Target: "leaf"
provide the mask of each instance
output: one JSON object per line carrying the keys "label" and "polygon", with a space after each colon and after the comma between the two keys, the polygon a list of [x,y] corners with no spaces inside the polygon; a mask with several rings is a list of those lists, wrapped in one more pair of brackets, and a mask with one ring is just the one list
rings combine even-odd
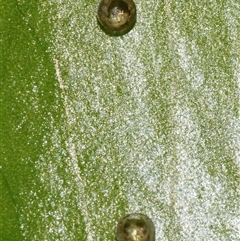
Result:
{"label": "leaf", "polygon": [[153,221],[156,227],[156,240],[238,240],[239,206],[239,139],[240,135],[239,114],[239,24],[240,6],[238,1],[219,2],[153,1],[135,2],[137,7],[137,22],[129,33],[120,37],[110,37],[102,31],[96,20],[97,2],[89,1],[22,1],[3,2],[3,34],[1,63],[2,67],[1,117],[2,177],[2,240],[89,240],[114,240],[117,221],[128,213],[139,212],[147,214]]}

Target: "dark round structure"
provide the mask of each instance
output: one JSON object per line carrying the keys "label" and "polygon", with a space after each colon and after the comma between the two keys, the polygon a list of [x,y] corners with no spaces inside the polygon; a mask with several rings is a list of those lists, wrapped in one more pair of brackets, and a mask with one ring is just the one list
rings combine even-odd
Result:
{"label": "dark round structure", "polygon": [[131,0],[101,0],[101,1],[98,8],[97,14],[97,18],[100,25],[102,29],[103,30],[108,34],[114,36],[118,36],[123,35],[130,31],[133,27],[136,21],[136,8],[135,3]]}
{"label": "dark round structure", "polygon": [[155,227],[151,219],[147,216],[143,214],[139,213],[132,213],[120,219],[117,226],[116,233],[116,240],[119,241],[155,241]]}

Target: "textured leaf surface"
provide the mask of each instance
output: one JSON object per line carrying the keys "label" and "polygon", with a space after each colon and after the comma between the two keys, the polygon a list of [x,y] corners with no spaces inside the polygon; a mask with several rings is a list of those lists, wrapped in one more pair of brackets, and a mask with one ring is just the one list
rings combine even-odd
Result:
{"label": "textured leaf surface", "polygon": [[3,240],[60,241],[71,241],[114,240],[114,231],[119,218],[130,212],[141,212],[150,216],[156,226],[156,241],[171,240],[195,241],[206,240],[239,241],[240,212],[239,207],[240,130],[239,113],[240,65],[240,5],[238,0],[222,1],[136,1],[138,16],[134,30],[121,37],[110,37],[103,33],[95,20],[98,1],[81,0],[77,1],[62,0],[34,1],[4,1],[2,23],[3,40],[2,45],[2,129],[2,185],[3,223],[2,234]]}

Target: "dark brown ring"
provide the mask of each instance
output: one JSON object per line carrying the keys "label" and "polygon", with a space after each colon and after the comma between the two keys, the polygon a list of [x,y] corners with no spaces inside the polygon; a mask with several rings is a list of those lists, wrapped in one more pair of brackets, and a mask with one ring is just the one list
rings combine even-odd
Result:
{"label": "dark brown ring", "polygon": [[133,213],[127,215],[119,220],[116,230],[116,237],[117,241],[155,241],[155,227],[151,219],[147,216],[143,214],[139,213]]}
{"label": "dark brown ring", "polygon": [[133,27],[136,21],[136,8],[135,3],[131,0],[102,0],[99,5],[97,13],[97,18],[99,23],[101,27],[107,34],[115,36],[123,35],[129,32]]}

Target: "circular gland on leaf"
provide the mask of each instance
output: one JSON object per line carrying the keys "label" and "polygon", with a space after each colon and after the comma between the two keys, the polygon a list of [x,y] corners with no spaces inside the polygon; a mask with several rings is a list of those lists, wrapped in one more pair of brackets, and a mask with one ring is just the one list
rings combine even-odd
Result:
{"label": "circular gland on leaf", "polygon": [[101,1],[98,8],[97,14],[97,18],[100,25],[103,31],[108,34],[114,36],[118,36],[123,35],[129,32],[133,27],[136,21],[136,8],[135,3],[131,0],[101,0]]}
{"label": "circular gland on leaf", "polygon": [[116,233],[116,237],[117,241],[155,241],[155,227],[151,219],[147,216],[143,214],[139,213],[132,213],[120,219],[117,226]]}

